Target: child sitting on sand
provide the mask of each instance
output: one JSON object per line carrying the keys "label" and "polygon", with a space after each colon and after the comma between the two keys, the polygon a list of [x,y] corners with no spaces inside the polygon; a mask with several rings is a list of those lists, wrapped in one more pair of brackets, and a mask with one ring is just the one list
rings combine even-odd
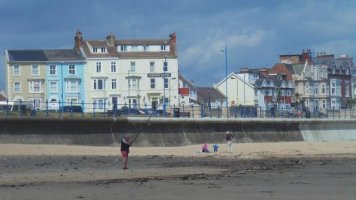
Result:
{"label": "child sitting on sand", "polygon": [[202,152],[205,153],[210,153],[209,148],[208,150],[208,145],[206,144],[205,143],[202,147]]}

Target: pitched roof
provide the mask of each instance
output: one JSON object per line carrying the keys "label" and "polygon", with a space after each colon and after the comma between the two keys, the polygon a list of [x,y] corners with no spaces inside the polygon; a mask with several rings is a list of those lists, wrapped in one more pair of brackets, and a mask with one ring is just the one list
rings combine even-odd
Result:
{"label": "pitched roof", "polygon": [[52,50],[8,50],[9,60],[13,62],[38,62],[57,61],[66,61],[83,60],[84,58],[73,49],[56,49]]}
{"label": "pitched roof", "polygon": [[208,100],[210,94],[210,100],[213,101],[221,100],[225,100],[226,97],[220,92],[216,89],[212,87],[197,87],[197,94],[198,100]]}
{"label": "pitched roof", "polygon": [[0,101],[6,101],[7,97],[6,99],[6,95],[4,91],[2,90],[0,90]]}
{"label": "pitched roof", "polygon": [[[130,39],[126,40],[115,40],[115,46],[110,46],[107,40],[89,40],[82,43],[83,50],[86,57],[91,58],[98,58],[115,57],[127,59],[134,59],[157,58],[162,59],[166,57],[169,58],[178,58],[175,49],[175,44],[169,39]],[[121,45],[171,45],[171,50],[167,52],[167,51],[156,52],[146,51],[132,52],[128,51],[122,52],[117,50],[117,46]],[[91,48],[95,48],[93,47],[100,48],[104,47],[108,50],[104,53],[92,53]]]}
{"label": "pitched roof", "polygon": [[170,41],[169,40],[157,39],[143,39],[139,40],[116,40],[115,44],[118,45],[168,45]]}
{"label": "pitched roof", "polygon": [[56,49],[54,50],[45,50],[44,53],[49,61],[71,61],[84,60],[84,59],[78,52],[73,49]]}
{"label": "pitched roof", "polygon": [[10,62],[11,61],[47,61],[47,58],[43,51],[44,50],[8,50],[8,54]]}

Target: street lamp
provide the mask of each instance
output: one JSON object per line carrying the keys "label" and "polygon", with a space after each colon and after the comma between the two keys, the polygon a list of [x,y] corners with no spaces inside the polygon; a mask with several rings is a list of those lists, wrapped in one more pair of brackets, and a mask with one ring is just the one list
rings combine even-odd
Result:
{"label": "street lamp", "polygon": [[245,87],[246,83],[245,78],[245,73],[244,75],[244,105],[246,105],[245,96]]}
{"label": "street lamp", "polygon": [[167,61],[167,57],[165,54],[164,58],[163,73],[163,115],[165,118],[166,114],[166,99],[165,95],[166,81],[168,82],[168,79],[166,79],[166,73],[168,65]]}
{"label": "street lamp", "polygon": [[226,43],[223,49],[222,48],[220,52],[223,52],[225,56],[225,77],[226,89],[225,87],[226,93],[226,113],[228,118],[228,90],[227,75],[228,72],[227,68],[228,70],[227,55],[227,46]]}
{"label": "street lamp", "polygon": [[211,92],[209,89],[208,94],[209,95],[208,98],[209,98],[208,101],[208,106],[210,118],[212,117],[211,110]]}

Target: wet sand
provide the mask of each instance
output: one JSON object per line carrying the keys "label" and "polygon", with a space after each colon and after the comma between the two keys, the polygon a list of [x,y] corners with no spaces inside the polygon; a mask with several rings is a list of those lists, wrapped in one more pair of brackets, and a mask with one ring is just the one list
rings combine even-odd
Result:
{"label": "wet sand", "polygon": [[316,143],[294,142],[284,143],[259,143],[233,144],[233,153],[226,153],[224,144],[220,144],[220,151],[216,153],[200,153],[200,145],[180,147],[132,147],[130,155],[128,170],[121,170],[122,164],[119,156],[119,147],[101,147],[50,145],[0,144],[0,200],[15,199],[356,199],[356,142],[322,142]]}

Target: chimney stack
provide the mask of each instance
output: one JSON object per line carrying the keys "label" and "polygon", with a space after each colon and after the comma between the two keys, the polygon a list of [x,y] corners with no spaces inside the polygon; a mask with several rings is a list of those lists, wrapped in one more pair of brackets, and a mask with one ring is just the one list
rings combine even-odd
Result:
{"label": "chimney stack", "polygon": [[115,46],[115,43],[116,39],[114,34],[111,33],[106,37],[107,43],[109,46]]}
{"label": "chimney stack", "polygon": [[75,38],[75,47],[74,45],[75,50],[80,50],[80,48],[82,45],[83,40],[82,33],[78,30],[77,30]]}

